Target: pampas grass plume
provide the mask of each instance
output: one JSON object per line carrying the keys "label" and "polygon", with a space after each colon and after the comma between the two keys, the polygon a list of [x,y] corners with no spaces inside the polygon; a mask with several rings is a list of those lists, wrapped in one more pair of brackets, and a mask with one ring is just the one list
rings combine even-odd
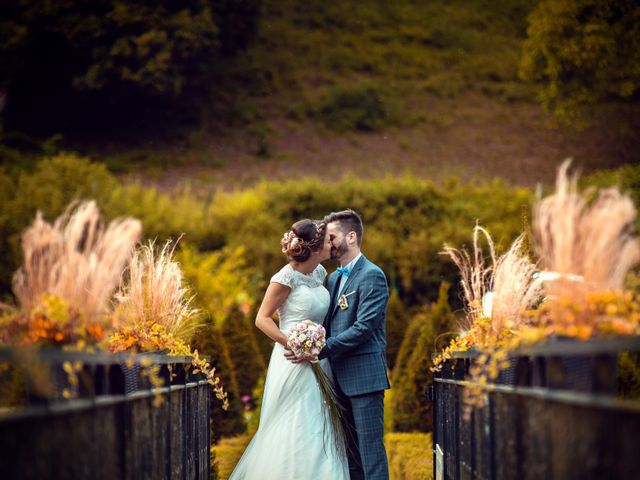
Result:
{"label": "pampas grass plume", "polygon": [[141,221],[131,218],[116,219],[104,227],[97,205],[94,201],[72,203],[52,225],[45,221],[39,211],[33,224],[25,230],[22,236],[23,264],[13,277],[13,289],[22,309],[28,314],[37,306],[45,294],[59,296],[70,306],[90,319],[107,321],[113,293],[118,286],[122,272],[142,231]]}
{"label": "pampas grass plume", "polygon": [[170,240],[159,250],[155,249],[154,241],[148,243],[139,247],[131,259],[119,291],[116,295],[118,317],[122,319],[122,326],[130,326],[144,329],[149,322],[159,324],[170,334],[183,340],[188,340],[198,326],[199,312],[191,306],[193,298],[185,284],[182,271],[178,263],[172,259],[175,247]]}
{"label": "pampas grass plume", "polygon": [[521,234],[512,244],[508,251],[503,255],[499,257],[495,265],[493,275],[493,293],[491,315],[493,333],[497,334],[505,329],[515,328],[525,320],[523,313],[533,307],[540,299],[542,293],[541,282],[534,279],[534,275],[537,266],[531,262],[525,249],[526,234]]}
{"label": "pampas grass plume", "polygon": [[463,326],[464,329],[470,329],[475,321],[483,316],[482,305],[482,300],[486,292],[491,289],[492,277],[492,266],[486,266],[482,250],[479,244],[481,234],[484,236],[488,244],[490,257],[493,265],[496,264],[494,244],[488,232],[480,226],[475,226],[473,233],[473,257],[465,250],[459,250],[445,245],[443,253],[449,256],[459,269],[461,277],[460,285],[462,287],[467,306],[467,313]]}
{"label": "pampas grass plume", "polygon": [[640,260],[640,248],[637,238],[632,235],[636,212],[631,198],[614,188],[601,190],[592,201],[593,192],[579,193],[577,187],[577,174],[567,175],[571,160],[566,160],[559,169],[555,193],[537,202],[534,208],[533,227],[536,249],[544,269],[558,274],[559,280],[547,285],[548,294],[580,303],[589,292],[623,289],[626,274]]}

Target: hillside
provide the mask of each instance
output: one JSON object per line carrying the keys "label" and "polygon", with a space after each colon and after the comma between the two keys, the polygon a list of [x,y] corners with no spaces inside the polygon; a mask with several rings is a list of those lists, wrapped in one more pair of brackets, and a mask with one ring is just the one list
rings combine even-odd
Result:
{"label": "hillside", "polygon": [[194,92],[188,103],[200,105],[201,111],[159,113],[156,105],[145,117],[126,122],[126,114],[111,120],[106,129],[87,136],[65,136],[64,146],[105,162],[116,173],[169,188],[187,178],[197,186],[231,188],[250,185],[262,179],[281,179],[316,176],[332,181],[351,173],[373,178],[406,172],[438,180],[454,174],[466,178],[502,176],[518,184],[531,185],[552,180],[558,162],[571,155],[584,171],[639,162],[640,110],[637,104],[610,103],[593,107],[590,126],[582,130],[554,126],[553,117],[543,112],[536,98],[536,87],[519,79],[518,70],[527,27],[527,17],[537,0],[385,1],[331,0],[263,0],[255,38],[246,49],[224,59],[208,73],[214,91],[209,98],[198,98]]}

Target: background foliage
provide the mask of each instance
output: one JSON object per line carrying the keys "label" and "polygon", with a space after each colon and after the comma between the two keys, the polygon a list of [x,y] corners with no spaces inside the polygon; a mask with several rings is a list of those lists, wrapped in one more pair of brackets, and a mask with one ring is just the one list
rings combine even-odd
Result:
{"label": "background foliage", "polygon": [[529,17],[528,37],[524,44],[524,53],[521,63],[521,73],[524,78],[541,82],[540,97],[545,107],[554,112],[563,122],[573,122],[580,113],[584,114],[584,107],[609,98],[630,99],[640,88],[640,5],[632,0],[611,1],[605,0],[544,0],[539,3]]}
{"label": "background foliage", "polygon": [[[635,99],[639,80],[638,7],[634,1],[578,0],[549,1],[525,0],[497,0],[360,2],[356,0],[298,2],[290,0],[196,0],[185,3],[140,0],[124,3],[113,0],[83,1],[6,0],[0,6],[0,112],[4,127],[1,142],[25,150],[34,148],[33,138],[55,138],[69,146],[135,164],[137,154],[149,159],[148,148],[159,158],[166,143],[200,146],[213,127],[253,125],[246,135],[267,130],[270,120],[284,116],[295,122],[310,120],[342,133],[351,130],[371,131],[387,127],[433,122],[427,109],[441,98],[454,98],[473,92],[504,102],[528,102],[538,89],[543,103],[564,119],[573,119],[579,106],[613,98]],[[133,156],[130,146],[144,147]],[[169,165],[177,159],[164,158]]]}
{"label": "background foliage", "polygon": [[[178,258],[199,305],[207,316],[194,344],[202,354],[211,356],[229,393],[232,409],[224,414],[213,403],[216,438],[245,431],[243,396],[250,395],[253,408],[259,400],[256,391],[273,344],[253,326],[253,317],[269,278],[286,262],[278,247],[282,233],[298,218],[322,218],[326,213],[347,207],[357,210],[365,221],[363,252],[386,271],[392,291],[388,320],[389,361],[395,393],[392,403],[395,430],[429,430],[428,414],[423,393],[430,379],[424,373],[441,335],[456,327],[454,312],[461,307],[456,269],[441,253],[444,242],[459,247],[468,242],[473,225],[478,221],[491,232],[501,252],[527,224],[533,192],[498,181],[469,184],[453,179],[441,186],[409,176],[369,181],[351,177],[335,183],[325,183],[313,178],[282,183],[264,182],[252,188],[235,191],[197,192],[185,187],[169,193],[137,184],[124,184],[101,165],[65,152],[38,162],[32,171],[11,169],[0,170],[3,200],[0,204],[0,287],[5,300],[11,302],[11,277],[20,262],[19,235],[40,209],[48,221],[58,216],[69,202],[77,198],[95,198],[107,220],[127,214],[142,219],[145,238],[180,238]],[[629,165],[617,171],[600,172],[584,178],[585,185],[619,185],[638,201],[640,168]]]}
{"label": "background foliage", "polygon": [[[231,56],[246,46],[255,33],[260,12],[260,0],[232,1],[197,0],[185,2],[135,0],[131,2],[66,0],[53,2],[38,0],[7,0],[0,7],[0,86],[9,99],[6,115],[8,123],[14,127],[38,134],[48,131],[56,118],[60,129],[76,135],[88,132],[86,122],[103,127],[109,123],[100,121],[105,114],[111,120],[117,119],[139,132],[142,120],[162,113],[164,108],[171,107],[172,115],[181,110],[183,120],[193,116],[187,112],[197,104],[197,99],[206,98],[217,85],[211,81],[225,56]],[[35,111],[40,113],[37,120],[32,117]],[[128,121],[133,115],[135,123]]]}

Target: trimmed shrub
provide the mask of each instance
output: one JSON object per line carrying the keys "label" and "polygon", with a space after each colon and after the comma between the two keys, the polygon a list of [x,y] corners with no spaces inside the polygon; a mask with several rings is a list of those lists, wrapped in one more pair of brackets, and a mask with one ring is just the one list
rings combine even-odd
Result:
{"label": "trimmed shrub", "polygon": [[250,417],[247,422],[247,431],[249,434],[253,434],[258,430],[262,403],[265,383],[266,377],[266,372],[260,378],[256,384],[252,394],[252,402],[254,409],[250,413]]}
{"label": "trimmed shrub", "polygon": [[251,395],[254,388],[257,382],[264,371],[266,366],[260,353],[258,345],[255,337],[256,328],[238,308],[234,306],[223,324],[220,326],[222,335],[230,354],[230,360],[237,380],[240,396]]}
{"label": "trimmed shrub", "polygon": [[385,435],[385,442],[389,463],[389,470],[390,478],[396,480],[428,480],[433,478],[433,456],[431,435],[422,433],[389,433]]}
{"label": "trimmed shrub", "polygon": [[[478,221],[491,231],[498,245],[507,245],[521,231],[523,212],[528,210],[531,194],[528,190],[513,188],[502,182],[473,185],[466,185],[453,181],[441,188],[428,182],[411,177],[377,180],[365,180],[353,177],[329,184],[313,179],[266,183],[237,192],[218,192],[207,200],[186,189],[170,195],[138,185],[123,186],[101,166],[73,156],[65,156],[64,160],[41,162],[32,175],[24,171],[15,189],[15,199],[0,206],[0,223],[7,219],[2,228],[10,238],[15,239],[15,248],[2,257],[3,292],[8,294],[11,275],[18,264],[17,240],[22,229],[34,218],[36,208],[44,209],[47,215],[57,215],[71,198],[95,198],[107,219],[126,214],[135,216],[143,222],[145,237],[161,239],[183,235],[192,246],[190,259],[197,264],[205,261],[208,267],[242,271],[227,278],[242,279],[249,303],[265,288],[269,277],[281,268],[285,260],[279,250],[280,237],[293,221],[304,217],[319,218],[348,206],[359,212],[365,220],[364,253],[386,272],[407,307],[434,301],[441,280],[456,281],[457,272],[452,264],[438,254],[445,242],[457,247],[467,239],[469,226]],[[229,306],[220,309],[220,301],[227,302],[217,294],[208,307],[215,319]],[[212,286],[203,280],[195,287],[204,299]],[[244,264],[235,261],[236,248],[243,248]],[[209,274],[203,265],[196,275],[204,280]],[[206,254],[199,251],[214,248]]]}
{"label": "trimmed shrub", "polygon": [[211,448],[215,452],[216,464],[218,472],[218,478],[222,480],[228,479],[251,439],[251,435],[246,434],[230,438],[226,438],[222,440],[216,445]]}
{"label": "trimmed shrub", "polygon": [[[253,270],[247,267],[243,247],[225,248],[215,252],[201,253],[190,244],[183,244],[177,257],[187,280],[197,293],[195,300],[199,308],[203,309],[210,318],[204,328],[197,335],[196,345],[202,354],[209,356],[229,394],[230,409],[225,413],[216,402],[212,402],[212,416],[214,439],[245,432],[242,397],[246,391],[246,371],[236,371],[236,363],[241,364],[244,354],[238,351],[234,339],[231,344],[225,340],[224,327],[229,321],[234,325],[245,320],[240,308],[249,310],[251,306]],[[255,376],[261,375],[264,368],[264,362],[259,359],[250,363],[255,367]],[[246,337],[254,333],[248,327],[239,333]],[[240,340],[241,345],[253,342],[250,338]],[[249,379],[249,384],[256,379]],[[251,345],[251,350],[257,348]]]}
{"label": "trimmed shrub", "polygon": [[183,240],[202,249],[220,248],[224,242],[211,231],[211,225],[205,203],[196,196],[187,185],[168,194],[157,189],[145,187],[138,184],[128,184],[118,185],[112,188],[107,198],[103,201],[105,214],[111,218],[124,215],[134,216],[142,221],[144,226],[144,235],[148,238],[158,238],[162,240],[184,236]]}
{"label": "trimmed shrub", "polygon": [[417,314],[414,318],[403,340],[395,370],[392,379],[392,385],[394,392],[392,408],[393,412],[394,431],[406,432],[415,431],[431,432],[432,424],[432,406],[426,395],[426,390],[432,381],[432,376],[429,370],[432,364],[431,356],[435,351],[437,339],[440,335],[449,331],[453,328],[455,319],[448,302],[449,283],[443,282],[440,287],[438,301],[424,311]]}
{"label": "trimmed shrub", "polygon": [[618,356],[617,375],[617,393],[620,397],[630,399],[640,399],[640,354],[632,352],[623,352]]}
{"label": "trimmed shrub", "polygon": [[395,363],[405,331],[407,327],[408,317],[406,309],[396,290],[393,290],[388,301],[386,328],[387,348],[386,352],[388,369],[393,370]]}
{"label": "trimmed shrub", "polygon": [[216,459],[216,452],[214,447],[212,446],[210,450],[210,463],[211,467],[210,472],[210,480],[217,480],[221,477],[219,477],[219,472],[218,463]]}
{"label": "trimmed shrub", "polygon": [[184,243],[177,257],[180,262],[187,280],[197,293],[196,299],[200,307],[207,311],[216,325],[223,325],[232,309],[236,307],[245,312],[251,311],[254,301],[256,285],[256,270],[249,266],[246,256],[246,250],[241,244],[234,247],[226,247],[210,252],[200,252],[192,245]]}
{"label": "trimmed shrub", "polygon": [[216,373],[219,377],[228,395],[229,407],[228,411],[223,410],[220,402],[213,399],[211,403],[211,415],[212,437],[213,443],[218,442],[221,438],[245,433],[246,427],[243,414],[243,407],[240,398],[238,385],[228,349],[218,328],[212,322],[208,322],[198,333],[195,338],[193,344],[200,354],[209,358],[210,363],[216,368]]}

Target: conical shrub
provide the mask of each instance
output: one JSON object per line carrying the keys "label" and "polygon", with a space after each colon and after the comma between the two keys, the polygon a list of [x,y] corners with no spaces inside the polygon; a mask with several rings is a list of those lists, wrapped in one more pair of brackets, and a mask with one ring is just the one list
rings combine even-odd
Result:
{"label": "conical shrub", "polygon": [[220,402],[211,401],[211,410],[212,439],[215,443],[221,438],[240,434],[245,432],[246,428],[243,412],[243,408],[239,391],[238,384],[227,347],[220,330],[210,319],[198,332],[194,344],[200,354],[209,358],[223,384],[228,395],[229,407],[227,411],[223,410]]}
{"label": "conical shrub", "polygon": [[408,323],[408,319],[407,310],[399,296],[397,290],[393,290],[388,301],[387,312],[386,330],[387,334],[387,365],[390,370],[394,369],[396,360]]}
{"label": "conical shrub", "polygon": [[256,338],[256,332],[261,334],[237,306],[233,306],[221,327],[222,336],[230,354],[230,359],[236,378],[240,395],[243,396],[251,394],[258,380],[265,370],[266,366],[258,346]]}
{"label": "conical shrub", "polygon": [[420,431],[432,431],[432,406],[426,395],[426,391],[432,381],[431,367],[433,354],[439,337],[454,328],[455,318],[448,302],[448,294],[449,284],[443,282],[440,287],[438,299],[436,303],[415,315],[408,328],[400,349],[392,379],[392,386],[394,390],[392,405],[393,414],[393,430],[401,432]]}

